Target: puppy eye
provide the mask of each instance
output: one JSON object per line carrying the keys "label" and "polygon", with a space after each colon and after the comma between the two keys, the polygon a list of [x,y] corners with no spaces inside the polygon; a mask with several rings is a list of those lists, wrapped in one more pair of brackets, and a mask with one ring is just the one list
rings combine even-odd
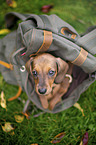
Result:
{"label": "puppy eye", "polygon": [[37,71],[33,71],[32,73],[34,77],[37,77],[38,73],[37,75]]}
{"label": "puppy eye", "polygon": [[51,69],[48,73],[49,76],[53,76],[55,73],[56,72],[52,70]]}

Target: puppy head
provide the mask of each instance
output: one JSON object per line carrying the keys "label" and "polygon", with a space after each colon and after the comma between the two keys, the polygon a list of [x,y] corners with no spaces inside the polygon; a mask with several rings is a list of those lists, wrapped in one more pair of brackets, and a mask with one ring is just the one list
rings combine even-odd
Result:
{"label": "puppy head", "polygon": [[44,54],[40,54],[35,57],[32,57],[26,64],[26,68],[28,71],[29,73],[30,71],[34,79],[35,83],[35,89],[38,95],[49,95],[47,94],[51,93],[53,84],[54,82],[59,83],[63,82],[64,76],[66,73],[68,69],[68,64],[60,58],[57,58],[52,55],[47,53],[42,53]]}

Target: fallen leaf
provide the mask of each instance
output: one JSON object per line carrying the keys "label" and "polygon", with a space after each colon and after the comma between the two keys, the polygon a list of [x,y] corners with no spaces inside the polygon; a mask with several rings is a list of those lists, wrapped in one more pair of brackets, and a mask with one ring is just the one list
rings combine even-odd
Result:
{"label": "fallen leaf", "polygon": [[6,122],[4,126],[2,126],[3,131],[5,132],[9,132],[15,129],[13,128],[11,123],[10,122]]}
{"label": "fallen leaf", "polygon": [[54,138],[51,142],[51,143],[56,144],[56,143],[60,143],[60,142],[65,135],[65,134],[66,133],[62,132],[60,133],[54,137]]}
{"label": "fallen leaf", "polygon": [[6,101],[5,96],[3,91],[2,90],[0,97],[0,101],[1,107],[6,109]]}
{"label": "fallen leaf", "polygon": [[81,140],[80,145],[88,145],[88,132],[86,132],[83,136]]}
{"label": "fallen leaf", "polygon": [[80,105],[78,104],[80,103],[75,103],[74,106],[75,107],[81,111],[83,116],[85,116],[84,113],[84,112]]}
{"label": "fallen leaf", "polygon": [[3,29],[1,30],[0,31],[0,35],[6,34],[10,33],[10,30],[8,29]]}
{"label": "fallen leaf", "polygon": [[24,119],[24,116],[22,115],[23,116],[20,115],[16,115],[14,116],[17,123],[21,123]]}
{"label": "fallen leaf", "polygon": [[6,0],[6,4],[7,3],[9,7],[16,8],[17,6],[17,5],[16,1],[12,0]]}
{"label": "fallen leaf", "polygon": [[17,5],[16,1],[13,0],[12,3],[13,4],[9,6],[15,8],[17,7]]}
{"label": "fallen leaf", "polygon": [[53,6],[54,5],[44,5],[41,9],[42,12],[47,13],[50,11],[51,8],[52,10]]}
{"label": "fallen leaf", "polygon": [[37,144],[30,144],[33,145],[39,145]]}
{"label": "fallen leaf", "polygon": [[81,139],[80,145],[83,145],[83,141]]}

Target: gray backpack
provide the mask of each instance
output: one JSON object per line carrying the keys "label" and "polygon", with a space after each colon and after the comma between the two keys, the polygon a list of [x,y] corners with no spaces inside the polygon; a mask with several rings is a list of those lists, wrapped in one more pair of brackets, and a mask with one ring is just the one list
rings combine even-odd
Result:
{"label": "gray backpack", "polygon": [[[51,15],[49,16],[45,15],[23,14],[12,12],[7,14],[5,18],[7,27],[8,28],[10,29],[17,25],[17,20],[22,20],[22,21],[19,25],[17,30],[12,32],[6,36],[2,39],[0,39],[0,71],[4,78],[6,82],[10,84],[17,85],[19,85],[22,89],[26,93],[28,97],[28,101],[32,101],[38,108],[46,112],[55,113],[62,111],[70,107],[75,104],[78,100],[80,96],[96,79],[96,31],[95,27],[91,30],[84,34],[85,35],[80,36],[73,27],[55,15]],[[35,91],[34,84],[32,76],[28,73],[25,67],[26,62],[30,59],[30,57],[40,53],[42,52],[46,52],[51,54],[57,57],[59,57],[66,61],[69,61],[74,64],[73,72],[72,77],[73,75],[73,81],[67,93],[63,96],[62,97],[62,101],[58,103],[52,111],[48,109],[44,109],[42,106],[38,96]]]}

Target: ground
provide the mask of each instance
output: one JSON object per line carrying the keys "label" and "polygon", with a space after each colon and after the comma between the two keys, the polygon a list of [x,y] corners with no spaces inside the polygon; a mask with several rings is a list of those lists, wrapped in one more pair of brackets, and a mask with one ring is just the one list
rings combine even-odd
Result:
{"label": "ground", "polygon": [[[17,123],[14,116],[17,114],[21,114],[22,110],[23,110],[24,104],[18,100],[18,99],[11,102],[8,102],[8,98],[9,98],[15,95],[18,90],[17,86],[10,85],[8,84],[4,81],[2,76],[0,74],[0,94],[3,90],[5,97],[7,101],[7,110],[1,107],[0,108],[0,145],[30,145],[34,143],[41,145],[45,145],[45,144],[49,145],[53,144],[51,142],[54,137],[58,134],[62,132],[65,132],[65,136],[63,137],[61,141],[58,145],[79,145],[84,134],[86,131],[89,134],[88,145],[96,145],[96,82],[93,83],[81,96],[78,102],[83,110],[84,110],[85,117],[83,116],[82,115],[81,111],[74,107],[72,107],[62,112],[55,114],[53,114],[45,113],[36,118],[35,119],[33,115],[38,114],[40,111],[33,104],[33,110],[29,120],[25,117],[22,123]],[[46,0],[48,1],[43,0],[39,1],[39,0],[32,1],[34,0],[18,0],[16,1],[17,5],[17,7],[13,8],[8,6],[4,0],[0,0],[0,30],[5,29],[5,25],[4,16],[7,12],[14,11],[22,13],[43,14],[45,14],[41,11],[41,7],[45,5],[53,5],[53,8],[47,13],[48,15],[52,14],[56,14],[57,15],[65,21],[72,25],[76,30],[79,34],[83,33],[89,26],[96,25],[96,1],[94,0],[93,1],[89,0],[73,0],[75,1],[69,0]],[[13,126],[14,127],[14,131],[13,135],[9,132],[7,133],[2,130],[2,126],[7,122],[10,122]],[[27,99],[27,98],[26,94],[22,92],[21,97],[20,95],[21,100]],[[4,37],[4,35],[1,35],[0,38]]]}

